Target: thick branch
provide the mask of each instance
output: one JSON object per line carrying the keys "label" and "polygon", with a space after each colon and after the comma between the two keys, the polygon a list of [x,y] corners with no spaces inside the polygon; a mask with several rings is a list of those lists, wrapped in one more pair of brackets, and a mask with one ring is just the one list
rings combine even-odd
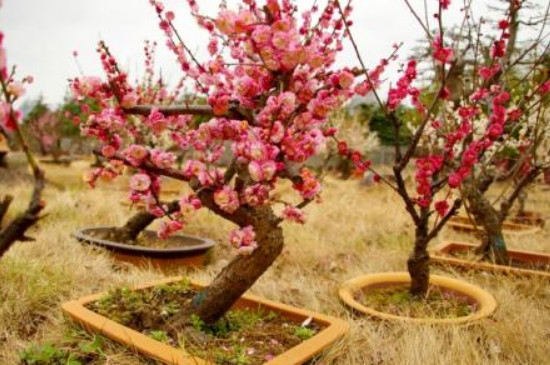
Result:
{"label": "thick branch", "polygon": [[254,218],[254,213],[253,209],[247,206],[240,206],[237,210],[230,214],[224,211],[215,203],[214,198],[214,192],[210,190],[200,190],[200,188],[194,188],[194,189],[203,206],[219,216],[242,227],[249,225]]}
{"label": "thick branch", "polygon": [[[146,116],[150,114],[152,110],[156,109],[165,116],[184,115],[205,116],[212,117],[216,116],[212,108],[208,105],[172,105],[168,106],[154,105],[137,105],[130,108],[124,108],[123,110],[128,114],[132,114]],[[222,115],[217,115],[220,117],[225,117],[233,119],[249,119],[244,112],[240,111],[238,107],[234,105],[230,107],[228,112]]]}
{"label": "thick branch", "polygon": [[402,171],[397,164],[393,169],[394,175],[397,185],[397,191],[404,201],[406,206],[406,210],[408,211],[414,222],[417,227],[421,224],[421,219],[417,211],[416,211],[414,203],[408,193],[405,182],[402,175]]}
{"label": "thick branch", "polygon": [[[110,239],[116,242],[131,244],[135,242],[141,232],[142,232],[159,217],[147,211],[140,211],[132,216],[123,226],[119,227],[109,234],[109,239]],[[165,212],[167,215],[175,213],[180,209],[178,200],[174,200],[168,204]]]}
{"label": "thick branch", "polygon": [[[154,174],[169,177],[177,180],[184,181],[190,181],[190,179],[183,174],[180,170],[170,168],[164,169],[159,168],[150,162],[145,160],[141,165],[137,166],[137,168],[145,170]],[[108,159],[117,160],[122,162],[128,166],[136,167],[120,153],[116,153]],[[94,154],[101,157],[104,157],[100,150],[94,150]]]}
{"label": "thick branch", "polygon": [[523,190],[526,187],[536,179],[542,171],[537,167],[535,167],[522,177],[522,178],[517,184],[514,189],[512,193],[506,200],[501,203],[500,212],[500,217],[502,221],[507,217],[512,206]]}
{"label": "thick branch", "polygon": [[44,207],[44,203],[41,198],[41,197],[45,184],[44,173],[39,169],[35,180],[34,189],[29,204],[26,210],[9,223],[0,233],[0,259],[15,241],[26,241],[30,239],[25,236],[26,231],[39,220],[39,215]]}
{"label": "thick branch", "polygon": [[427,238],[428,242],[436,237],[448,221],[449,219],[455,215],[462,204],[462,200],[458,199],[454,201],[453,205],[448,212],[438,223],[427,236]]}
{"label": "thick branch", "polygon": [[8,210],[10,205],[13,200],[13,196],[9,195],[5,197],[4,198],[2,202],[0,202],[0,227],[2,226],[2,222],[4,217]]}
{"label": "thick branch", "polygon": [[137,105],[130,108],[125,108],[124,111],[129,114],[148,116],[154,108],[166,116],[179,115],[213,116],[214,115],[213,111],[211,107],[207,105],[190,105],[166,106],[144,105]]}

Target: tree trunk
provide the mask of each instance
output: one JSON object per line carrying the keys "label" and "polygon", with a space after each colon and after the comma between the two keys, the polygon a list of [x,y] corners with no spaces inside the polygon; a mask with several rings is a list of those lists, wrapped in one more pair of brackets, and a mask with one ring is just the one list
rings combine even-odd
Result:
{"label": "tree trunk", "polygon": [[10,195],[6,196],[0,202],[0,229],[2,228],[2,224],[5,216],[13,200],[13,197]]}
{"label": "tree trunk", "polygon": [[4,151],[0,151],[0,168],[6,168],[8,167],[6,159],[7,154],[8,153]]}
{"label": "tree trunk", "polygon": [[140,233],[148,227],[154,220],[159,218],[154,215],[146,211],[142,211],[137,213],[130,218],[124,225],[113,230],[109,232],[108,239],[117,242],[122,243],[131,244],[135,242]]}
{"label": "tree trunk", "polygon": [[415,242],[414,249],[407,262],[408,271],[411,277],[410,294],[414,297],[422,298],[426,296],[428,290],[430,273],[429,262],[430,258],[427,249],[428,241],[423,237],[418,237],[417,235]]}
{"label": "tree trunk", "polygon": [[[45,205],[41,198],[45,183],[44,174],[40,169],[35,172],[35,179],[34,187],[29,204],[26,210],[17,216],[3,228],[0,231],[0,258],[5,254],[14,242],[19,241],[27,241],[31,240],[26,234],[27,230],[35,224],[40,219],[39,215]],[[11,201],[9,197],[4,200],[5,208],[6,210]]]}
{"label": "tree trunk", "polygon": [[525,191],[523,190],[519,193],[518,198],[518,205],[519,207],[518,216],[525,216],[526,210],[525,211],[526,203],[526,202],[528,198],[528,193]]}
{"label": "tree trunk", "polygon": [[209,286],[200,292],[193,300],[193,312],[206,323],[214,323],[226,313],[233,305],[259,278],[273,263],[283,250],[284,240],[282,228],[278,226],[278,220],[270,206],[253,208],[250,223],[255,230],[258,247],[249,255],[238,255],[222,270]]}
{"label": "tree trunk", "polygon": [[476,252],[484,255],[485,258],[490,259],[499,264],[508,264],[508,255],[506,246],[502,231],[502,227],[503,219],[500,214],[483,195],[474,183],[468,182],[464,186],[464,194],[469,203],[469,209],[473,215],[475,224],[481,226],[483,229],[485,237],[482,243],[476,248]]}
{"label": "tree trunk", "polygon": [[517,37],[520,25],[519,20],[519,12],[522,6],[521,2],[509,1],[509,9],[510,23],[508,31],[508,39],[506,47],[506,51],[504,56],[503,63],[505,66],[509,66],[511,60],[516,50]]}
{"label": "tree trunk", "polygon": [[90,166],[90,167],[95,168],[103,167],[103,163],[98,155],[94,154],[94,161]]}
{"label": "tree trunk", "polygon": [[[132,216],[126,223],[125,225],[109,232],[108,239],[116,242],[130,244],[134,243],[138,237],[140,233],[156,220],[158,217],[146,211],[141,211]],[[169,215],[175,212],[179,209],[179,204],[177,200],[174,200],[168,206],[166,211]]]}
{"label": "tree trunk", "polygon": [[483,255],[484,258],[496,263],[500,265],[509,265],[509,258],[504,238],[501,232],[503,229],[495,229],[492,233],[485,236],[482,244],[476,248],[476,253]]}

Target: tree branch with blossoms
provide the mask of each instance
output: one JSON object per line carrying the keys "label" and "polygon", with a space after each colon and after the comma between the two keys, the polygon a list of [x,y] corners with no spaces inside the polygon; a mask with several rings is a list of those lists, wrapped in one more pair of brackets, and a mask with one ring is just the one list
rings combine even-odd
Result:
{"label": "tree branch with blossoms", "polygon": [[[390,86],[386,103],[382,103],[378,93],[373,92],[380,106],[393,125],[396,136],[404,123],[393,111],[409,97],[417,112],[420,121],[411,141],[402,155],[397,137],[393,173],[397,192],[403,200],[407,211],[415,224],[415,245],[407,264],[411,278],[411,293],[419,298],[426,294],[429,280],[429,256],[426,245],[437,235],[448,221],[457,213],[464,199],[473,202],[468,196],[458,197],[462,185],[477,184],[476,167],[483,172],[497,150],[508,143],[512,134],[504,135],[506,131],[515,129],[518,122],[524,123],[531,114],[532,107],[539,100],[529,103],[522,101],[516,108],[511,104],[507,81],[503,78],[504,70],[501,64],[506,52],[509,18],[498,22],[497,36],[488,48],[490,57],[477,63],[472,73],[479,76],[479,81],[463,99],[450,100],[450,92],[446,85],[449,75],[455,74],[456,56],[459,42],[455,42],[453,46],[447,45],[443,23],[443,16],[450,4],[450,0],[439,0],[436,16],[438,23],[438,35],[428,38],[431,43],[430,60],[434,66],[435,74],[432,86],[423,91],[413,85],[417,82],[417,60],[409,60],[395,86]],[[403,171],[410,166],[413,156],[417,154],[421,145],[429,151],[424,155],[416,158],[415,193],[410,191],[403,177]],[[353,161],[360,170],[368,166],[357,151],[351,151],[344,144],[340,150]],[[348,27],[347,33],[364,74],[368,74],[358,48]],[[432,93],[433,99],[428,107],[424,104],[420,97],[423,92]],[[429,222],[435,212],[439,217],[430,229]],[[523,99],[528,100],[534,93],[527,93]],[[340,7],[339,9],[346,25],[347,20]],[[476,45],[475,50],[481,51],[487,49]],[[446,189],[443,199],[435,200]],[[426,31],[420,16],[416,17]],[[545,83],[533,86],[535,91]],[[378,86],[366,79],[370,86]],[[472,49],[467,41],[466,48]],[[516,186],[521,190],[523,183]],[[406,1],[411,11],[415,12]]]}
{"label": "tree branch with blossoms", "polygon": [[[17,215],[10,221],[0,227],[0,258],[4,255],[15,242],[32,240],[26,234],[28,229],[34,225],[40,218],[39,213],[46,207],[41,195],[45,185],[44,174],[33,155],[19,126],[20,113],[15,110],[14,103],[24,91],[23,84],[32,82],[32,78],[28,77],[24,79],[22,83],[14,81],[14,75],[15,67],[9,74],[5,57],[5,50],[3,47],[4,34],[0,33],[0,85],[1,89],[0,106],[0,123],[3,128],[13,133],[15,139],[25,154],[28,164],[31,169],[34,179],[34,184],[30,199],[27,208],[21,213]],[[2,200],[0,211],[0,225],[5,216],[13,199],[10,195]]]}
{"label": "tree branch with blossoms", "polygon": [[[191,11],[201,28],[210,34],[207,60],[203,63],[189,52],[191,48],[175,28],[175,14],[158,1],[150,0],[170,48],[187,79],[198,80],[194,85],[196,95],[206,95],[207,106],[179,102],[167,103],[143,102],[138,89],[127,82],[128,78],[103,42],[98,49],[108,81],[98,82],[97,78],[84,77],[73,80],[71,87],[77,98],[94,98],[102,108],[81,125],[83,132],[100,140],[102,145],[97,152],[108,160],[107,168],[94,172],[91,182],[100,177],[116,177],[125,163],[137,170],[130,180],[130,200],[145,207],[153,214],[164,216],[158,236],[165,237],[184,228],[198,209],[205,208],[238,226],[230,235],[228,242],[237,249],[237,254],[208,287],[193,300],[192,312],[209,324],[223,315],[244,292],[267,270],[282,251],[284,238],[280,223],[285,220],[302,224],[306,222],[305,206],[320,199],[321,183],[304,164],[318,153],[329,134],[329,115],[351,97],[356,77],[355,70],[335,67],[336,56],[341,50],[345,30],[333,0],[321,11],[319,25],[312,27],[314,8],[297,17],[297,6],[291,1],[268,0],[264,7],[248,0],[237,10],[223,7],[215,18],[201,16],[195,0],[188,0]],[[179,210],[166,216],[166,210],[156,202],[162,191],[161,175],[188,183],[194,192],[179,199]],[[296,205],[285,203],[281,214],[276,215],[272,205],[281,203],[274,196],[275,188],[288,179],[301,201]],[[175,151],[179,151],[185,158],[181,167],[176,167]],[[228,166],[221,161],[224,156],[231,162]],[[193,121],[192,116],[205,117],[200,121]]]}

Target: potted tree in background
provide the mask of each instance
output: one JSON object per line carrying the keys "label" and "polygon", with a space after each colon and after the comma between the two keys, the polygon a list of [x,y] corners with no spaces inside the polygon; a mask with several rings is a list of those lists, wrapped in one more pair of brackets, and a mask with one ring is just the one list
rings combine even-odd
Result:
{"label": "potted tree in background", "polygon": [[[550,256],[541,253],[507,250],[504,233],[531,233],[539,229],[525,224],[529,218],[521,215],[526,197],[526,190],[548,167],[548,138],[550,126],[547,120],[549,83],[546,51],[549,45],[545,38],[549,8],[542,14],[530,14],[529,19],[541,19],[530,23],[536,36],[524,43],[522,48],[518,48],[518,32],[522,23],[519,18],[520,13],[528,10],[525,2],[511,2],[507,8],[508,19],[498,22],[498,26],[506,31],[507,39],[504,50],[498,48],[502,43],[494,43],[492,47],[479,45],[481,49],[486,48],[484,54],[496,55],[487,66],[476,65],[473,61],[478,58],[469,45],[482,35],[474,32],[461,37],[470,39],[463,48],[457,51],[466,66],[462,70],[462,78],[476,81],[487,89],[497,85],[504,91],[503,96],[507,110],[501,109],[500,113],[507,112],[507,122],[499,126],[492,127],[494,131],[502,129],[502,136],[495,141],[490,152],[479,158],[480,168],[474,169],[470,175],[462,180],[459,188],[469,217],[456,217],[449,225],[455,228],[482,232],[482,242],[474,251],[471,244],[452,242],[443,243],[435,251],[448,255],[477,253],[468,260],[438,256],[436,260],[469,268],[474,267],[521,274],[549,276],[547,268],[550,263]],[[480,114],[487,121],[496,119],[499,109],[495,104],[496,98],[489,95],[478,101]],[[515,202],[520,204],[519,214],[511,214]],[[539,226],[542,220],[530,212],[531,219]],[[507,163],[507,168],[503,173],[499,167],[503,158]],[[504,180],[504,187],[495,187],[497,180]],[[492,197],[491,187],[499,193],[496,199]],[[544,272],[535,272],[528,269],[538,269]],[[459,99],[465,96],[455,95]]]}
{"label": "potted tree in background", "polygon": [[[138,210],[121,227],[90,227],[75,232],[74,236],[82,242],[107,249],[118,262],[146,266],[150,265],[162,269],[171,269],[183,266],[201,266],[208,261],[208,253],[215,243],[208,239],[186,235],[175,235],[158,239],[155,232],[145,229],[153,223],[166,215],[170,216],[180,211],[179,198],[167,203],[163,210],[151,209],[156,205],[165,204],[163,197],[159,194],[154,197],[155,201],[148,204],[145,200],[133,199],[123,201]],[[143,103],[167,107],[180,99],[184,82],[180,82],[170,91],[161,76],[155,76],[155,60],[156,44],[146,41],[144,48],[144,75],[133,87],[136,99]],[[105,106],[103,95],[81,95],[81,88],[89,87],[81,83],[98,84],[102,83],[99,79],[85,78],[78,85],[79,89],[72,98],[78,104],[67,110],[73,114],[77,111],[86,111],[88,119],[79,117],[79,123],[84,129],[91,119],[101,118],[102,108],[97,106]],[[166,151],[176,157],[175,162],[181,157],[178,153],[178,144],[158,133],[152,133],[140,120],[131,127],[132,131],[126,137],[126,143],[155,146]],[[116,163],[106,165],[102,163],[89,173],[89,182],[94,188],[98,180],[104,179],[111,180],[115,176],[120,174],[124,166]],[[130,191],[133,180],[128,181],[127,175],[133,175],[137,170],[133,167],[128,165],[119,190]],[[179,193],[180,189],[171,188],[170,193]],[[168,189],[163,185],[162,193],[166,193]],[[113,182],[102,185],[107,189]],[[106,47],[102,42],[100,46],[106,51]],[[201,120],[193,120],[194,124]]]}
{"label": "potted tree in background", "polygon": [[[514,83],[504,76],[511,65],[504,63],[509,36],[510,14],[499,22],[489,47],[489,57],[484,57],[481,37],[466,38],[451,42],[445,37],[446,30],[443,26],[443,16],[451,1],[438,1],[436,29],[432,31],[409,3],[405,2],[424,30],[431,45],[431,60],[434,76],[430,87],[421,90],[413,85],[418,75],[416,60],[410,60],[403,69],[401,78],[389,89],[387,101],[383,103],[376,90],[380,82],[380,74],[391,59],[384,60],[378,68],[368,72],[354,41],[350,36],[367,81],[358,91],[363,94],[372,91],[393,126],[396,141],[407,121],[400,118],[395,111],[405,98],[410,98],[420,117],[410,143],[403,149],[395,143],[394,184],[382,178],[403,200],[406,209],[415,225],[415,245],[407,262],[408,274],[376,275],[350,280],[340,292],[344,300],[355,308],[379,317],[414,321],[423,321],[414,317],[414,310],[420,308],[418,316],[430,311],[430,296],[435,295],[434,301],[447,302],[453,297],[429,288],[439,287],[446,293],[469,297],[479,305],[464,309],[462,314],[450,311],[450,318],[437,319],[429,318],[427,322],[466,322],[494,311],[494,299],[480,296],[480,290],[461,283],[430,275],[428,244],[458,211],[462,203],[461,192],[470,181],[478,182],[476,172],[485,169],[495,154],[505,146],[510,137],[507,130],[528,124],[533,109],[539,110],[540,98],[532,91],[541,90],[547,79],[537,81],[526,90],[517,90],[523,98],[519,106],[511,101],[509,91]],[[474,50],[477,62],[473,71],[474,77],[461,90],[461,97],[454,97],[447,83],[462,54],[455,49],[460,42],[465,42],[465,48]],[[422,145],[424,154],[416,160],[415,191],[403,181],[403,171],[412,164],[413,157]],[[462,26],[473,35],[480,24],[475,22],[470,9],[466,6]],[[391,286],[397,282],[410,283],[408,295],[404,288],[383,290],[377,297],[375,286],[385,283]],[[397,307],[395,300],[404,298],[408,307],[391,315],[381,312]],[[342,143],[342,153],[357,161],[362,161],[361,156]],[[370,290],[362,301],[355,297],[360,290]],[[409,310],[413,311],[408,316],[398,315]],[[372,309],[369,305],[382,309]]]}
{"label": "potted tree in background", "polygon": [[[15,242],[32,240],[27,234],[28,229],[37,223],[39,216],[45,205],[42,199],[42,192],[45,184],[44,175],[28,146],[25,137],[20,128],[21,113],[16,109],[14,105],[24,92],[24,85],[32,83],[32,77],[29,76],[20,81],[15,80],[15,67],[9,69],[6,57],[6,51],[3,44],[4,34],[0,32],[0,129],[11,133],[18,146],[23,150],[28,164],[31,169],[34,181],[31,196],[26,209],[8,220],[8,211],[13,200],[12,195],[5,195],[0,200],[0,258],[4,255]],[[3,171],[0,176],[9,179],[9,171]]]}
{"label": "potted tree in background", "polygon": [[59,113],[53,111],[43,102],[42,98],[39,98],[25,118],[24,122],[30,136],[32,136],[41,155],[44,157],[51,155],[51,160],[44,159],[40,162],[62,164],[60,163],[69,164],[70,160],[62,160],[63,152],[61,148],[62,130],[62,125]]}

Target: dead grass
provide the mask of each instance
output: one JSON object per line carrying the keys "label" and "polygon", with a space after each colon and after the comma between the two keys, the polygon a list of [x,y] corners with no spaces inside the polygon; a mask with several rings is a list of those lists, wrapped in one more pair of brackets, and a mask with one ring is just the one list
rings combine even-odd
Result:
{"label": "dead grass", "polygon": [[[460,273],[452,270],[434,269],[434,272],[464,279],[487,289],[498,299],[499,306],[493,318],[468,327],[432,326],[380,323],[367,318],[354,316],[339,301],[337,294],[338,285],[348,279],[369,272],[405,270],[405,262],[411,243],[412,228],[398,198],[382,186],[362,187],[356,181],[340,182],[329,178],[325,185],[324,204],[307,207],[310,220],[304,227],[285,223],[286,248],[284,253],[252,289],[254,293],[279,301],[340,317],[351,322],[351,333],[314,363],[319,365],[412,364],[547,364],[550,335],[550,286],[548,281],[521,279],[478,273]],[[35,242],[16,244],[0,263],[0,364],[17,364],[19,352],[31,343],[62,340],[73,326],[62,315],[59,304],[65,300],[127,284],[143,283],[162,276],[153,270],[123,269],[114,267],[106,253],[81,246],[68,234],[79,228],[92,225],[119,224],[128,216],[128,209],[118,203],[126,195],[122,192],[84,189],[80,181],[82,170],[74,167],[65,171],[50,171],[50,179],[69,187],[63,190],[51,187],[47,190],[47,216],[32,234],[36,238]],[[227,232],[232,228],[230,224],[206,212],[201,212],[187,229],[188,233],[210,237],[219,243],[214,256],[214,263],[205,270],[180,270],[195,279],[209,280],[230,260],[232,253],[226,243]],[[528,237],[510,238],[509,246],[550,253],[549,226],[541,232]],[[105,356],[96,364],[148,364],[145,360],[118,346],[110,345],[105,348]],[[548,192],[536,191],[530,195],[531,208],[550,215]],[[0,192],[8,190],[20,198],[27,197],[25,188],[0,183]],[[446,229],[439,237],[471,241],[472,237],[460,235]],[[24,199],[17,199],[12,214],[25,203]]]}

